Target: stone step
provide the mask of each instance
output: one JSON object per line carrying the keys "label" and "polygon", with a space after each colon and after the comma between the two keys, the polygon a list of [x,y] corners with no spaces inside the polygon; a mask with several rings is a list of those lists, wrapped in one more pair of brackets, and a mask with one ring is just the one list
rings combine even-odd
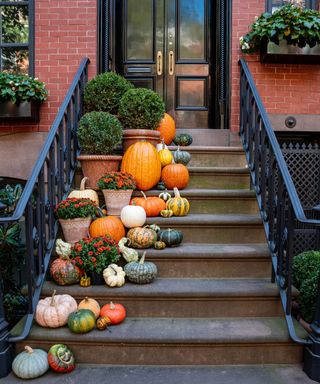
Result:
{"label": "stone step", "polygon": [[[247,164],[244,153],[243,149],[240,147],[227,147],[205,146],[192,146],[185,147],[180,147],[180,150],[184,151],[188,151],[191,155],[191,160],[187,166],[201,166],[224,167],[245,167]],[[177,150],[177,146],[169,146],[169,150],[173,151]]]}
{"label": "stone step", "polygon": [[155,224],[159,225],[161,229],[170,228],[180,229],[183,232],[184,242],[203,243],[221,243],[225,244],[244,243],[263,243],[266,241],[264,231],[260,217],[258,215],[236,214],[238,215],[230,214],[221,215],[207,214],[188,214],[187,216],[181,217],[161,218],[163,217],[147,218],[146,224]]}
{"label": "stone step", "polygon": [[197,128],[177,128],[176,134],[185,133],[189,133],[193,138],[192,144],[189,148],[193,146],[199,146],[232,147],[236,146],[242,148],[241,141],[238,132],[232,132],[226,129],[219,129]]}
{"label": "stone step", "polygon": [[210,319],[196,318],[128,318],[122,324],[110,327],[110,332],[94,330],[86,334],[74,334],[66,327],[54,329],[43,328],[34,324],[27,340],[17,343],[16,349],[19,353],[26,344],[32,347],[47,349],[57,342],[66,344],[74,352],[77,363],[97,364],[152,365],[168,365],[257,364],[294,364],[302,362],[302,346],[295,344],[290,340],[284,319],[279,317],[254,318],[214,318]]}
{"label": "stone step", "polygon": [[247,168],[243,167],[188,167],[190,176],[190,180],[187,188],[212,189],[250,189],[250,178],[249,173]]}
{"label": "stone step", "polygon": [[66,286],[58,286],[53,282],[45,282],[42,292],[43,297],[51,296],[54,289],[59,294],[69,294],[79,301],[88,296],[96,299],[102,305],[112,301],[120,302],[126,307],[128,317],[161,317],[192,318],[245,317],[282,316],[282,310],[278,289],[275,284],[270,283],[270,279],[236,279],[158,278],[151,284],[139,285],[128,282],[122,287],[112,288],[105,285],[98,285],[80,289],[78,285]]}
{"label": "stone step", "polygon": [[[182,197],[184,197],[188,199],[190,203],[190,213],[203,213],[222,214],[235,213],[233,214],[242,213],[258,213],[258,207],[254,191],[244,189],[232,190],[226,189],[221,190],[213,189],[195,189],[188,188],[180,191]],[[158,196],[161,191],[155,190],[145,191],[147,196]],[[134,191],[133,196],[141,196],[140,191]],[[104,201],[102,192],[100,196],[102,202]],[[173,196],[173,191],[167,191]]]}

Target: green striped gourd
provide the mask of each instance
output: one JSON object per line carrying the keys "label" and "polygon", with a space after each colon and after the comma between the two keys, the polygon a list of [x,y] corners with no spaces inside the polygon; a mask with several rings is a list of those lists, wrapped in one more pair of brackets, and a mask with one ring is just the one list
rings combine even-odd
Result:
{"label": "green striped gourd", "polygon": [[95,315],[91,310],[87,309],[80,309],[76,311],[71,313],[68,318],[68,326],[71,331],[75,333],[86,333],[91,331],[95,326],[96,319]]}
{"label": "green striped gourd", "polygon": [[178,188],[174,187],[174,197],[169,199],[166,203],[166,209],[172,211],[174,216],[184,216],[188,214],[190,207],[189,202],[186,198],[182,198],[178,189]]}

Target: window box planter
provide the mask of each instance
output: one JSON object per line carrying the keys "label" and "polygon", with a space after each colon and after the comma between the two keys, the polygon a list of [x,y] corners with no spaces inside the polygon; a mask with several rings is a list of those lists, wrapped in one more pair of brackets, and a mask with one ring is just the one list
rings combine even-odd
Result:
{"label": "window box planter", "polygon": [[32,101],[24,101],[18,104],[15,104],[10,101],[6,101],[4,102],[0,102],[0,118],[3,120],[18,120],[39,121],[39,114],[40,104],[36,102]]}
{"label": "window box planter", "polygon": [[303,48],[293,45],[288,45],[286,41],[282,40],[279,45],[274,44],[276,43],[269,42],[263,45],[260,52],[260,61],[263,63],[274,63],[297,64],[320,64],[320,45],[317,45],[311,48],[308,44]]}

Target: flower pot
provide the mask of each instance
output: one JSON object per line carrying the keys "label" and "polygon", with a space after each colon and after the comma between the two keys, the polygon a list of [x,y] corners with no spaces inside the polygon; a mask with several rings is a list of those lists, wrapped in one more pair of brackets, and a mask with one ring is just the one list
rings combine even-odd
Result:
{"label": "flower pot", "polygon": [[123,147],[124,153],[129,147],[129,146],[137,142],[138,141],[145,141],[149,142],[156,147],[160,140],[160,132],[155,130],[141,129],[128,129],[123,131]]}
{"label": "flower pot", "polygon": [[85,177],[88,177],[87,184],[87,188],[98,189],[97,183],[101,176],[106,173],[112,171],[118,171],[120,163],[122,159],[122,156],[110,155],[82,155],[78,156],[78,160],[80,160],[83,173]]}
{"label": "flower pot", "polygon": [[86,218],[64,219],[59,219],[59,222],[62,228],[65,240],[67,242],[72,244],[88,236],[89,227],[91,222],[91,216]]}
{"label": "flower pot", "polygon": [[20,104],[15,104],[10,101],[0,102],[0,118],[3,120],[20,120],[39,121],[39,112],[40,104],[33,101],[25,101],[18,103]]}
{"label": "flower pot", "polygon": [[86,276],[90,277],[92,286],[93,285],[105,285],[105,281],[104,280],[103,275],[104,274],[95,272],[89,271],[85,273],[88,275]]}
{"label": "flower pot", "polygon": [[108,215],[120,216],[121,211],[124,206],[129,205],[131,196],[133,191],[134,190],[128,189],[130,190],[110,190],[104,189],[102,191],[104,195],[107,211]]}

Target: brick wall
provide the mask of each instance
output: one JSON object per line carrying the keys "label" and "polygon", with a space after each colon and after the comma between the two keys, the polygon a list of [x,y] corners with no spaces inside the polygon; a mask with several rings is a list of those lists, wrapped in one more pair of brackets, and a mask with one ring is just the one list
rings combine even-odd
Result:
{"label": "brick wall", "polygon": [[89,76],[94,76],[96,69],[97,21],[97,0],[35,0],[35,76],[46,83],[49,94],[48,101],[41,106],[41,119],[39,124],[29,123],[20,123],[15,125],[2,123],[0,127],[0,132],[8,131],[15,132],[38,131],[48,131],[78,67],[82,58],[88,56],[91,62],[89,66]]}
{"label": "brick wall", "polygon": [[258,55],[242,55],[239,47],[239,37],[247,33],[248,27],[254,20],[255,16],[260,14],[265,11],[265,0],[233,0],[232,51],[232,88],[231,129],[236,132],[239,128],[239,73],[238,60],[242,56],[249,62],[249,67],[268,113],[273,114],[320,114],[320,65],[314,65],[260,64]]}

